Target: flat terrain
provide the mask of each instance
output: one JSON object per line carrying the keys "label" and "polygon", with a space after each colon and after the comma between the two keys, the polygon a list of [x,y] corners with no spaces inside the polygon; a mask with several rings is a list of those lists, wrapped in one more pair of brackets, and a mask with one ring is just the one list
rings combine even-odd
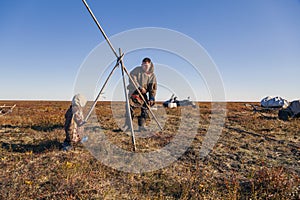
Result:
{"label": "flat terrain", "polygon": [[[196,130],[196,135],[185,153],[179,157],[176,161],[165,167],[154,171],[138,173],[128,173],[106,165],[100,160],[95,158],[83,144],[76,145],[73,150],[67,152],[61,151],[61,144],[64,139],[64,114],[71,102],[23,101],[1,101],[0,105],[17,105],[11,114],[0,116],[0,199],[300,199],[300,119],[293,119],[286,122],[278,120],[276,112],[262,113],[254,113],[245,107],[243,103],[227,103],[226,108],[227,116],[221,133],[216,144],[206,157],[201,157],[199,152],[210,125],[211,113],[211,103],[199,103],[199,110],[188,107],[173,109],[164,109],[159,103],[155,112],[163,127],[163,131],[158,130],[153,119],[148,123],[149,135],[143,137],[136,131],[136,139],[137,153],[151,152],[160,149],[169,144],[179,131],[189,135],[189,130]],[[120,129],[122,123],[123,105],[114,105],[109,102],[97,104],[95,118],[99,123],[86,125],[91,129],[95,127],[102,130],[109,142],[128,152],[132,151],[131,137]],[[181,119],[182,113],[189,111],[188,117]],[[89,144],[93,145],[93,137],[89,137]]]}

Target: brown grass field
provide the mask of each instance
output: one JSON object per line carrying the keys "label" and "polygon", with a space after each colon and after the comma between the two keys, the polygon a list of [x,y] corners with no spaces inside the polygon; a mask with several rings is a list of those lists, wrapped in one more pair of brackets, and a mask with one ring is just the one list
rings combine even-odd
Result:
{"label": "brown grass field", "polygon": [[[276,113],[255,114],[246,108],[243,103],[227,103],[227,118],[220,138],[208,156],[201,158],[199,153],[201,144],[209,126],[211,114],[210,103],[199,102],[200,118],[199,123],[192,124],[197,127],[197,134],[188,150],[175,162],[168,166],[156,171],[140,173],[130,173],[119,171],[107,166],[92,156],[90,152],[81,144],[76,146],[73,150],[65,152],[60,149],[64,138],[64,113],[71,102],[25,101],[1,101],[0,105],[17,105],[13,112],[4,116],[0,116],[0,188],[0,199],[129,199],[251,199],[300,199],[300,119],[293,119],[286,122],[278,120]],[[106,102],[97,104],[97,117],[109,141],[122,148],[130,151],[132,147],[130,137],[121,131],[117,131],[119,128],[113,118],[110,103]],[[136,138],[137,151],[150,151],[165,146],[174,136],[181,108],[170,110],[166,108],[165,113],[170,116],[164,126],[164,131],[158,131],[152,138]],[[162,109],[161,104],[157,105]]]}

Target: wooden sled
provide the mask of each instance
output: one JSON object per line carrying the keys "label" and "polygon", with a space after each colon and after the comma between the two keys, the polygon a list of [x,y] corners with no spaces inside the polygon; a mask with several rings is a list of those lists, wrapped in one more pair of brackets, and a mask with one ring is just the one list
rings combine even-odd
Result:
{"label": "wooden sled", "polygon": [[0,116],[3,116],[8,114],[11,113],[16,106],[16,104],[12,106],[8,106],[4,105],[0,106]]}
{"label": "wooden sled", "polygon": [[282,107],[264,107],[252,104],[245,104],[246,108],[254,112],[253,113],[253,114],[257,113],[265,117],[266,117],[263,113],[275,114],[275,113],[277,114],[280,109],[281,111]]}

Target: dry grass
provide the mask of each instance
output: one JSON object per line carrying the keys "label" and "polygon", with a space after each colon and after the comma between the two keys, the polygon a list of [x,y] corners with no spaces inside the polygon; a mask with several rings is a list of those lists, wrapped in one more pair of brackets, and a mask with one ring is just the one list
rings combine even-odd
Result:
{"label": "dry grass", "polygon": [[[106,166],[96,159],[81,145],[76,146],[74,150],[67,152],[60,151],[61,143],[64,138],[63,124],[65,110],[69,107],[69,102],[0,102],[7,105],[18,104],[13,113],[0,118],[0,187],[0,199],[300,199],[300,130],[299,119],[284,122],[277,120],[275,114],[269,113],[264,117],[257,114],[253,115],[242,103],[228,103],[227,108],[227,118],[221,137],[211,153],[206,158],[201,158],[199,154],[203,137],[208,129],[210,116],[210,103],[199,103],[201,117],[198,126],[198,133],[191,146],[177,161],[165,168],[153,172],[137,174],[121,172]],[[169,143],[178,129],[178,118],[181,109],[165,111],[168,116],[163,132],[159,132],[150,138],[137,138],[138,151],[150,151],[160,148]],[[109,141],[127,150],[131,150],[131,144],[130,137],[120,131],[116,122],[112,117],[112,113],[107,102],[97,105],[97,116]]]}

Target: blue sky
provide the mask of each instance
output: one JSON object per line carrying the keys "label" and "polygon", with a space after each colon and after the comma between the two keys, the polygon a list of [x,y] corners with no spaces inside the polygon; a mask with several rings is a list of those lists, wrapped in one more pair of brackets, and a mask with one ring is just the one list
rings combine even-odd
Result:
{"label": "blue sky", "polygon": [[[299,99],[300,67],[300,1],[296,0],[223,0],[213,0],[173,1],[169,0],[139,1],[112,1],[87,0],[108,36],[116,34],[133,28],[150,27],[162,27],[178,31],[192,38],[204,47],[216,64],[223,80],[227,99],[233,101],[258,101],[268,95],[274,96],[278,95],[290,100]],[[0,66],[1,70],[0,89],[0,99],[23,99],[68,100],[72,97],[74,84],[79,67],[91,50],[104,40],[83,4],[80,0],[1,0],[0,5]],[[140,63],[141,57],[136,57],[136,63]],[[199,100],[207,100],[207,97],[201,98],[201,90]],[[155,62],[160,62],[157,54]]]}

